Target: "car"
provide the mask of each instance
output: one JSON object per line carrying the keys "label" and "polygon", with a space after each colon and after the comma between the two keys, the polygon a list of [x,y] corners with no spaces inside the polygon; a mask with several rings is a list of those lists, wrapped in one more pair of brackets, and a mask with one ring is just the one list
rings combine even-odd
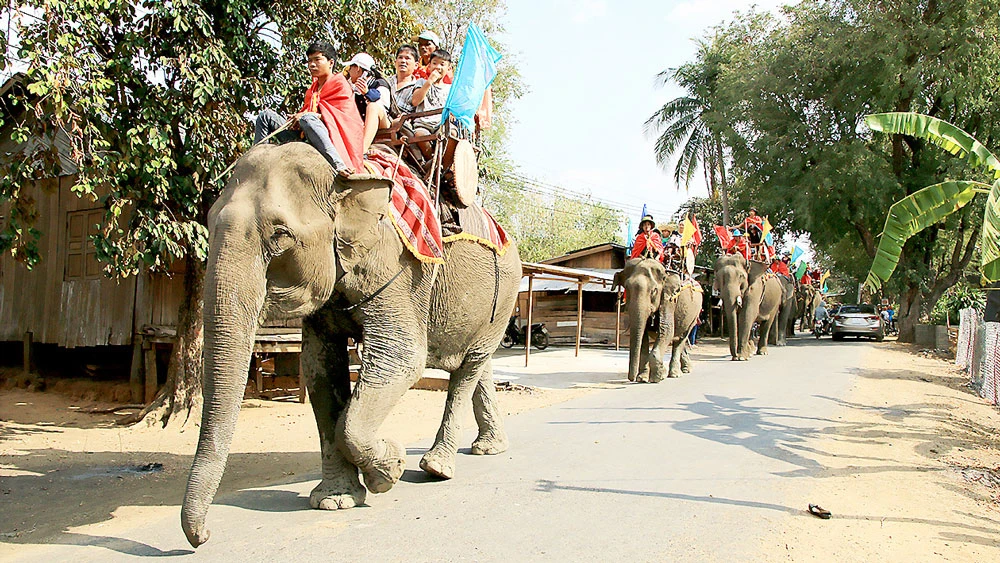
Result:
{"label": "car", "polygon": [[851,335],[860,337],[867,336],[879,341],[884,340],[884,327],[880,316],[873,305],[859,304],[861,305],[843,305],[838,308],[833,316],[832,340],[841,340],[846,336]]}

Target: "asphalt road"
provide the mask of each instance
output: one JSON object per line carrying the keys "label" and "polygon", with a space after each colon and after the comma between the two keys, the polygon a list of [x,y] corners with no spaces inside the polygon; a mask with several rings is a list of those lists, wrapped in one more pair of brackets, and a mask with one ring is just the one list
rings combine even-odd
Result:
{"label": "asphalt road", "polygon": [[802,439],[825,425],[848,388],[870,344],[851,341],[840,343],[801,338],[745,363],[729,362],[727,350],[718,345],[696,349],[695,373],[654,385],[628,385],[598,390],[574,400],[507,419],[512,448],[504,455],[484,457],[460,454],[455,480],[432,482],[416,467],[429,442],[410,445],[404,480],[386,494],[369,496],[369,506],[335,513],[309,510],[307,499],[318,473],[297,482],[238,492],[218,499],[207,517],[213,538],[195,552],[186,543],[177,517],[147,520],[108,535],[78,534],[64,544],[26,550],[25,559],[60,561],[109,561],[154,556],[179,557],[184,560],[287,561],[738,561],[759,557],[760,539],[788,518],[801,517],[810,498],[801,498],[802,480],[824,469],[809,457]]}

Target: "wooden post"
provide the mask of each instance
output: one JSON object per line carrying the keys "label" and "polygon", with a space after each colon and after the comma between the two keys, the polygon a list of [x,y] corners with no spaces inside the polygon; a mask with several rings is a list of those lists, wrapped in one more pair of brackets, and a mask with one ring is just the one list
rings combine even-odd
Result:
{"label": "wooden post", "polygon": [[[299,388],[298,393],[298,403],[304,404],[306,400],[306,385],[303,371],[302,360],[302,353],[299,354],[298,379]],[[350,364],[350,353],[348,350],[348,364]]]}
{"label": "wooden post", "polygon": [[620,346],[620,328],[621,306],[621,293],[620,288],[616,293],[616,318],[615,341],[615,350],[619,352]]}
{"label": "wooden post", "polygon": [[525,367],[529,366],[528,365],[530,353],[531,332],[533,301],[533,276],[529,273],[528,296],[528,301],[527,324],[525,328]]}
{"label": "wooden post", "polygon": [[23,342],[23,370],[26,375],[31,372],[31,356],[33,340],[33,334],[30,330],[24,333]]}
{"label": "wooden post", "polygon": [[250,369],[254,372],[256,390],[258,399],[263,399],[263,379],[261,362],[255,350],[251,355]]}
{"label": "wooden post", "polygon": [[155,344],[147,343],[143,345],[145,377],[145,392],[144,403],[148,405],[154,400],[158,389],[158,380],[156,362]]}
{"label": "wooden post", "polygon": [[576,335],[575,356],[579,357],[580,346],[582,331],[582,321],[583,291],[582,293],[583,285],[583,280],[578,281],[577,318]]}
{"label": "wooden post", "polygon": [[143,374],[142,335],[133,335],[133,350],[130,368],[130,399],[133,404],[138,404],[144,399],[143,384]]}

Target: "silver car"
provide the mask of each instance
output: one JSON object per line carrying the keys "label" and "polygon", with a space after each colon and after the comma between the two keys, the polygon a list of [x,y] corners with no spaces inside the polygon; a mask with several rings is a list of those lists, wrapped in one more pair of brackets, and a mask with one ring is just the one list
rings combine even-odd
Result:
{"label": "silver car", "polygon": [[882,341],[884,337],[884,329],[881,318],[873,305],[842,305],[833,316],[832,340],[842,340],[844,336],[849,335],[870,337],[877,341]]}

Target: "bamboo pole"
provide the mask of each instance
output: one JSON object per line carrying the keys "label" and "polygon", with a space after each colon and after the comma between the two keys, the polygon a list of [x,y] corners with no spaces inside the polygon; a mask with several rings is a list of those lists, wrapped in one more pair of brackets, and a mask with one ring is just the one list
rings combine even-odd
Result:
{"label": "bamboo pole", "polygon": [[621,295],[620,288],[616,294],[616,317],[615,340],[615,350],[619,352],[620,346],[620,328],[621,306]]}
{"label": "bamboo pole", "polygon": [[529,273],[528,296],[528,301],[527,324],[525,328],[525,367],[529,366],[528,365],[530,353],[531,334],[533,299],[533,276]]}
{"label": "bamboo pole", "polygon": [[576,338],[575,356],[578,357],[579,355],[582,331],[583,293],[583,282],[579,280],[578,284],[577,307],[577,315]]}

